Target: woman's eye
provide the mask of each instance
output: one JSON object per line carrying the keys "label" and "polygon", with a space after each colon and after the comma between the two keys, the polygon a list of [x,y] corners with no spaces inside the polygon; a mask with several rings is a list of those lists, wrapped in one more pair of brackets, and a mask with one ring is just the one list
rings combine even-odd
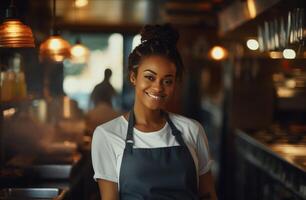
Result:
{"label": "woman's eye", "polygon": [[145,76],[145,78],[151,81],[155,80],[154,79],[154,77],[152,76]]}
{"label": "woman's eye", "polygon": [[171,85],[173,82],[173,80],[164,80],[164,84],[169,85]]}

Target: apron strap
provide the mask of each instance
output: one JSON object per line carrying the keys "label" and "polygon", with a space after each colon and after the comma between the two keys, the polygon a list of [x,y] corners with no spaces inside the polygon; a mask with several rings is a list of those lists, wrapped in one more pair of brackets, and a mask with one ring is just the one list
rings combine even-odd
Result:
{"label": "apron strap", "polygon": [[128,129],[126,139],[126,148],[131,154],[133,147],[134,142],[133,135],[133,130],[135,123],[135,119],[134,112],[135,111],[131,110],[129,115],[128,124]]}
{"label": "apron strap", "polygon": [[167,123],[169,124],[171,128],[171,132],[174,137],[175,135],[175,138],[180,145],[182,146],[186,146],[186,145],[182,137],[182,135],[181,131],[178,130],[171,120],[168,113],[167,112],[163,112],[166,118]]}

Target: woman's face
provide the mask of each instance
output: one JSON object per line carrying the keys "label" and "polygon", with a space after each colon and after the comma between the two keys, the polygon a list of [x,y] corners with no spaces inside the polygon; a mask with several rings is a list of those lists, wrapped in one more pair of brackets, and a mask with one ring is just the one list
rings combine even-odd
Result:
{"label": "woman's face", "polygon": [[161,56],[157,56],[153,55],[143,59],[141,63],[139,64],[137,74],[132,72],[130,76],[130,81],[134,84],[135,88],[135,103],[141,104],[145,107],[151,110],[155,110],[164,108],[166,104],[174,93],[176,78],[176,66],[168,59]]}

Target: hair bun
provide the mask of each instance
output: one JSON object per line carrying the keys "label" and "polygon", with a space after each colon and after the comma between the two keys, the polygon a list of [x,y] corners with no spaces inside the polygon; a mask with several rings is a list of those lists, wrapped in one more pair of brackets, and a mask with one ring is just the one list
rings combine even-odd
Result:
{"label": "hair bun", "polygon": [[141,41],[142,43],[147,41],[154,40],[160,40],[160,41],[172,46],[176,46],[176,44],[179,38],[179,35],[177,31],[169,24],[165,24],[163,25],[148,25],[144,26],[141,32]]}

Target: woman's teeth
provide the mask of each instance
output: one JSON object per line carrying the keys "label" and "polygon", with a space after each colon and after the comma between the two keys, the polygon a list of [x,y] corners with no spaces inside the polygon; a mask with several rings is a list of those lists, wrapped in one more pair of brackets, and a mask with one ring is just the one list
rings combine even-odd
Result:
{"label": "woman's teeth", "polygon": [[155,95],[147,93],[147,95],[156,100],[159,100],[163,98],[163,96],[161,95]]}

